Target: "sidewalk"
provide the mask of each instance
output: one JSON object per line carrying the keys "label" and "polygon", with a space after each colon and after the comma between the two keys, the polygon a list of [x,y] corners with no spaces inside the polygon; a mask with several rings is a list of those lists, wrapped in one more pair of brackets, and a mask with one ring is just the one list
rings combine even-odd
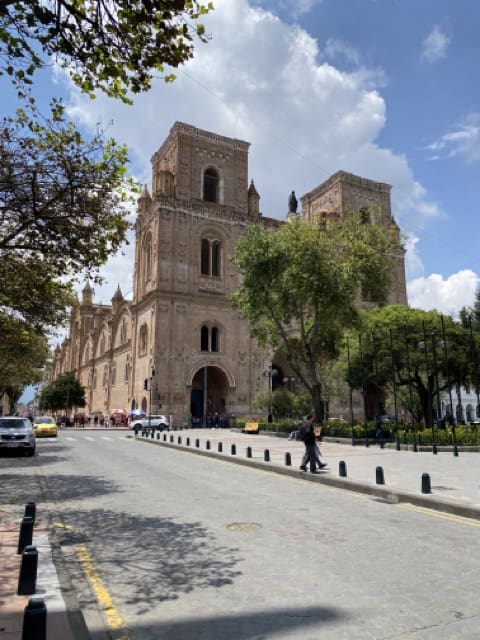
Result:
{"label": "sidewalk", "polygon": [[[304,449],[303,442],[290,441],[286,438],[260,434],[247,434],[227,429],[189,429],[154,434],[156,438],[137,436],[138,440],[171,447],[181,448],[197,454],[223,458],[235,463],[253,466],[344,489],[368,494],[393,502],[407,502],[421,507],[433,509],[480,520],[480,452],[467,452],[460,450],[457,458],[452,451],[442,451],[439,447],[438,454],[433,455],[431,451],[414,452],[392,448],[382,448],[373,444],[367,447],[363,444],[354,446],[333,441],[325,441],[320,444],[324,462],[329,463],[325,469],[314,475],[300,472],[299,468]],[[423,474],[428,474],[431,493],[424,493]],[[381,468],[385,484],[377,484],[377,467]],[[348,477],[340,477],[340,462],[344,463]],[[291,466],[286,465],[286,453],[291,456]],[[268,450],[270,461],[265,461],[265,450]],[[236,449],[236,455],[231,455],[232,444]],[[222,453],[218,451],[218,443],[222,443]],[[247,448],[251,448],[251,457],[247,457]],[[191,445],[185,445],[188,437]]]}
{"label": "sidewalk", "polygon": [[24,515],[24,505],[0,509],[0,636],[6,640],[21,640],[23,626],[24,610],[30,598],[43,598],[47,611],[47,640],[74,640],[74,635],[71,627],[52,555],[52,551],[47,532],[48,523],[38,515],[34,526],[32,544],[38,549],[38,568],[35,594],[24,596],[17,595],[18,584],[21,561],[21,555],[17,555],[18,541],[21,521]]}

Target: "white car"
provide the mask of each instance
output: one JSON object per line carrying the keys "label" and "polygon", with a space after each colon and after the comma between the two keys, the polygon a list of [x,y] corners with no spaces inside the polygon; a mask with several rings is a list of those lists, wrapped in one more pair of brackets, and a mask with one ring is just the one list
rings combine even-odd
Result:
{"label": "white car", "polygon": [[25,453],[30,456],[33,456],[35,452],[36,440],[31,421],[27,418],[12,416],[0,417],[0,451],[17,451]]}
{"label": "white car", "polygon": [[133,419],[131,425],[131,429],[141,430],[147,428],[152,428],[161,431],[169,429],[169,422],[168,418],[164,415],[152,415],[150,416],[145,416],[141,418],[137,418]]}

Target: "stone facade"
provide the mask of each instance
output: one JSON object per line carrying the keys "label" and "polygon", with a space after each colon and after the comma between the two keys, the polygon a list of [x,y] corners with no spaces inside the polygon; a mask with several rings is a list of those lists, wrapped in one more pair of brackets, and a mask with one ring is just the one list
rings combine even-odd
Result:
{"label": "stone facade", "polygon": [[[252,181],[248,184],[248,143],[205,131],[177,122],[160,148],[152,157],[152,179],[151,194],[146,186],[138,202],[132,302],[125,300],[119,288],[108,306],[93,303],[93,292],[88,284],[84,289],[78,307],[72,311],[69,336],[55,352],[54,377],[65,371],[74,370],[87,391],[86,413],[110,413],[115,409],[141,408],[174,416],[175,423],[183,425],[190,417],[212,412],[251,416],[253,396],[273,383],[267,372],[273,356],[259,349],[237,311],[231,309],[228,298],[239,284],[239,273],[228,259],[237,240],[251,222],[260,222],[268,228],[276,228],[283,222],[263,216],[259,210],[259,195]],[[323,184],[301,198],[303,218],[311,223],[320,216],[341,217],[349,209],[364,210],[376,224],[394,224],[390,206],[390,187],[339,171]],[[398,258],[389,302],[406,303],[403,252]],[[278,353],[273,365],[279,372],[279,379],[292,374]]]}

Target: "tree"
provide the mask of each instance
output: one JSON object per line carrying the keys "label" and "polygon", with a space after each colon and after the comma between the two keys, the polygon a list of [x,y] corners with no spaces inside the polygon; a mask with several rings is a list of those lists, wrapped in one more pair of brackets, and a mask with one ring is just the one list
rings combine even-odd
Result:
{"label": "tree", "polygon": [[[475,361],[471,358],[472,353],[469,333],[450,317],[442,317],[437,311],[425,311],[398,305],[393,305],[384,308],[368,310],[362,314],[362,324],[358,334],[350,334],[350,380],[353,386],[366,392],[368,386],[388,388],[392,395],[394,379],[399,401],[400,398],[410,411],[409,393],[402,392],[411,387],[413,395],[413,410],[419,404],[426,424],[431,426],[435,417],[439,418],[438,405],[441,395],[457,385],[468,387],[474,383]],[[345,369],[346,379],[349,373]]]}
{"label": "tree", "polygon": [[112,141],[105,143],[101,131],[90,140],[85,140],[66,119],[62,104],[53,102],[51,117],[42,121],[34,104],[26,111],[21,109],[14,118],[5,118],[0,133],[0,294],[0,312],[13,310],[35,327],[59,324],[64,317],[66,306],[72,302],[71,288],[76,276],[86,271],[94,278],[97,270],[124,242],[128,226],[129,200],[127,189],[133,184],[125,179],[126,149]]}
{"label": "tree", "polygon": [[17,318],[4,314],[0,314],[0,333],[1,337],[0,344],[0,397],[6,392],[11,402],[10,411],[13,411],[13,406],[20,396],[25,386],[39,382],[42,378],[49,352],[47,341],[41,333]]}
{"label": "tree", "polygon": [[[35,71],[54,60],[67,70],[75,84],[83,91],[93,95],[97,88],[114,97],[119,97],[128,103],[127,92],[137,93],[149,90],[154,73],[164,73],[166,66],[175,68],[193,57],[195,36],[202,41],[207,41],[203,25],[197,21],[214,7],[210,3],[204,5],[192,0],[32,0],[26,1],[0,0],[0,58],[4,71],[19,83],[30,82]],[[167,74],[165,80],[172,80],[175,76]]]}
{"label": "tree", "polygon": [[476,292],[473,306],[468,308],[464,307],[460,310],[460,320],[464,328],[468,329],[472,328],[473,331],[480,333],[480,287]]}
{"label": "tree", "polygon": [[56,380],[42,389],[39,402],[39,408],[43,410],[60,411],[69,411],[74,407],[78,408],[85,407],[86,403],[85,396],[85,389],[75,377],[74,372],[69,372],[59,376]]}
{"label": "tree", "polygon": [[240,310],[249,324],[252,335],[258,340],[260,345],[283,350],[290,366],[311,397],[316,421],[322,420],[322,370],[325,365],[336,358],[345,329],[356,325],[359,317],[357,303],[358,297],[377,303],[384,303],[389,290],[393,256],[399,255],[398,230],[363,223],[361,214],[351,214],[343,221],[327,227],[308,225],[298,220],[281,226],[278,230],[270,231],[258,225],[251,225],[235,247],[233,260],[240,270],[241,284],[232,297],[233,305]]}

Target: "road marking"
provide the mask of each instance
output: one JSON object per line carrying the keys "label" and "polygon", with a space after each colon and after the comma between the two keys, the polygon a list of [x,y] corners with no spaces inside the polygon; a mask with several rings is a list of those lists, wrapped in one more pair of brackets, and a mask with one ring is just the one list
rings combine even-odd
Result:
{"label": "road marking", "polygon": [[76,553],[80,563],[88,579],[100,605],[104,610],[110,630],[120,635],[115,635],[115,640],[130,640],[130,636],[121,615],[116,609],[109,593],[103,583],[91,559],[90,555],[85,546],[76,547]]}
{"label": "road marking", "polygon": [[436,511],[432,509],[424,508],[416,506],[406,503],[399,503],[398,506],[404,509],[411,510],[415,511],[422,514],[450,521],[475,527],[480,527],[480,522],[473,519],[466,518],[443,512]]}
{"label": "road marking", "polygon": [[52,526],[70,531],[72,531],[74,530],[73,526],[64,524],[60,522],[56,521],[54,522],[52,522]]}

